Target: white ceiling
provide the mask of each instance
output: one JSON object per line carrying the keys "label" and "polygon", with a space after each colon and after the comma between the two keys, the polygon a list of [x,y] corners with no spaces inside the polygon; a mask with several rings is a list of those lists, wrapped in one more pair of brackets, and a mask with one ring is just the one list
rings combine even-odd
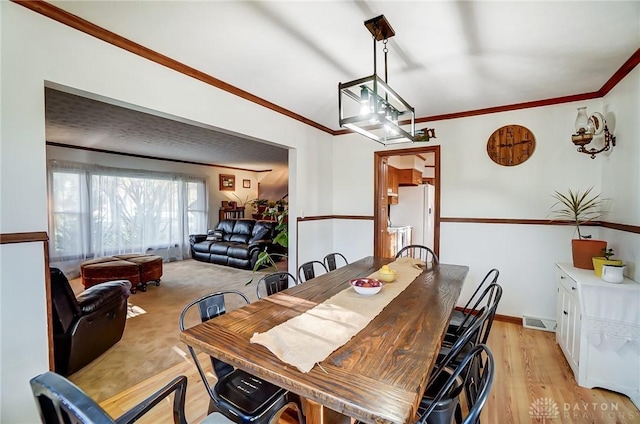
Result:
{"label": "white ceiling", "polygon": [[[153,50],[294,112],[331,129],[338,129],[337,84],[373,74],[372,38],[362,22],[383,13],[397,33],[389,42],[389,84],[414,107],[418,118],[549,99],[598,91],[640,46],[640,1],[344,1],[50,1],[56,6]],[[192,153],[202,161],[204,157],[196,145]],[[103,137],[102,145],[109,146],[109,137]],[[138,144],[131,138],[129,149]],[[187,156],[192,149],[183,148]]]}

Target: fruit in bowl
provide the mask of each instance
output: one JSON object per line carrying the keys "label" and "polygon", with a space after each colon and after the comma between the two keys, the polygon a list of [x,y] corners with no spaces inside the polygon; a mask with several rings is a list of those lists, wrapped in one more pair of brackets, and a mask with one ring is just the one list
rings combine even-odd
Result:
{"label": "fruit in bowl", "polygon": [[379,271],[378,272],[378,278],[383,281],[386,282],[393,282],[396,278],[396,271],[391,269],[388,265],[383,265]]}
{"label": "fruit in bowl", "polygon": [[350,284],[354,289],[358,293],[367,296],[373,295],[377,293],[381,290],[383,283],[377,279],[367,278],[358,278],[350,280]]}

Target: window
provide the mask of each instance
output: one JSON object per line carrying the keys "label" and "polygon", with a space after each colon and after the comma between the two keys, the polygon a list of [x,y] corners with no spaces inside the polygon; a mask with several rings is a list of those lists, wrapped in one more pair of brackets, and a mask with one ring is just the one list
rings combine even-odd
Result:
{"label": "window", "polygon": [[183,259],[189,252],[188,234],[204,233],[207,227],[208,217],[206,179],[202,177],[169,174],[146,171],[127,170],[52,161],[50,168],[50,188],[51,210],[50,218],[51,244],[51,263],[75,275],[80,262],[88,258],[128,253],[139,253],[146,252],[160,255],[166,259]]}

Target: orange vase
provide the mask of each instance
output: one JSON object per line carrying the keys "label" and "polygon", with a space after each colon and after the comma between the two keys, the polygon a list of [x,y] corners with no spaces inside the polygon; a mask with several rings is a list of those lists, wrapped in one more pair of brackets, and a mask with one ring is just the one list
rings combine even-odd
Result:
{"label": "orange vase", "polygon": [[572,244],[573,263],[574,267],[578,268],[594,270],[592,258],[603,255],[603,249],[606,249],[607,242],[602,240],[581,239],[583,240],[573,239]]}

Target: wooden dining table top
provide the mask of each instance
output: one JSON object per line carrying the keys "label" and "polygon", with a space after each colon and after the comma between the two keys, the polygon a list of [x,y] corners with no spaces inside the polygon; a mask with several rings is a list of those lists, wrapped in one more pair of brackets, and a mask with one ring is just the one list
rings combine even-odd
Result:
{"label": "wooden dining table top", "polygon": [[[255,332],[264,332],[310,309],[349,287],[349,279],[368,276],[393,259],[367,257],[288,289],[185,330],[179,337],[182,341],[215,357],[345,416],[367,422],[403,424],[414,421],[418,405],[441,346],[450,318],[468,272],[468,266],[442,264],[428,267],[413,282],[384,308],[367,326],[308,373],[304,373],[280,360],[263,345],[249,343]],[[317,422],[308,416],[307,423]]]}

